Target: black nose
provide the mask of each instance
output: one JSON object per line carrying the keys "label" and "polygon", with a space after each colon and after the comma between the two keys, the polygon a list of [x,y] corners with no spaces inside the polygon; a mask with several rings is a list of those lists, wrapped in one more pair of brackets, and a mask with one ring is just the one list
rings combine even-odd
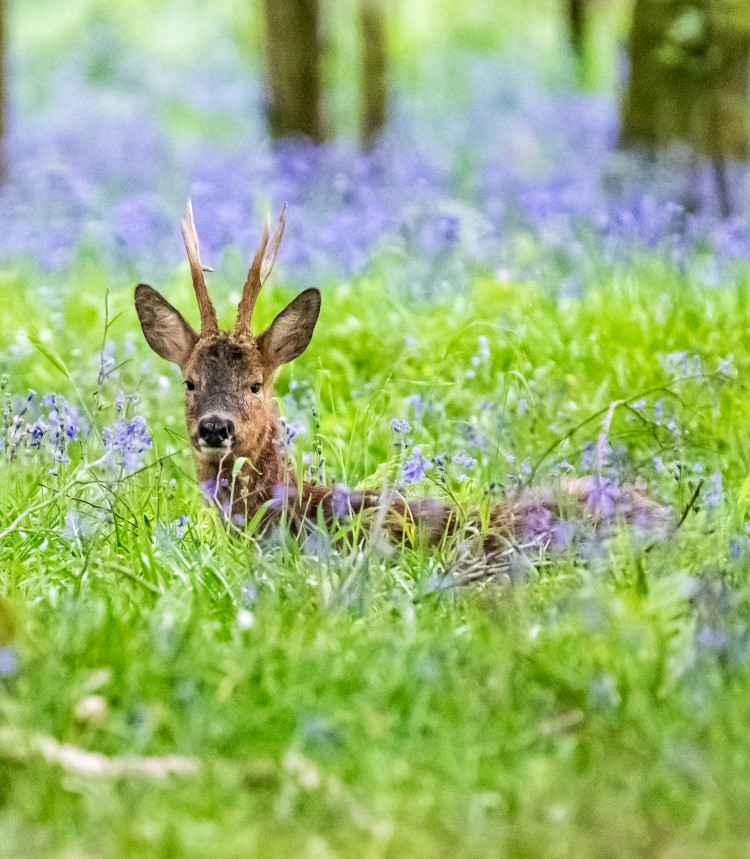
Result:
{"label": "black nose", "polygon": [[199,438],[205,442],[208,447],[221,447],[234,436],[234,426],[233,421],[215,416],[211,416],[200,421],[198,427],[198,432]]}

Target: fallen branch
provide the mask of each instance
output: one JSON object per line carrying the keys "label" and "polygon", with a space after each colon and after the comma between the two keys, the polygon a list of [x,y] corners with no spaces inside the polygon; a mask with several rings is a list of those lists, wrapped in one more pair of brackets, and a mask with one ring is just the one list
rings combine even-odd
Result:
{"label": "fallen branch", "polygon": [[37,734],[26,737],[5,733],[0,736],[0,754],[17,759],[26,759],[33,755],[40,755],[47,763],[59,765],[68,772],[83,776],[112,778],[131,776],[163,781],[170,775],[193,775],[199,771],[199,761],[194,758],[177,755],[146,757],[132,755],[112,757],[82,749],[76,746],[61,743],[49,736]]}

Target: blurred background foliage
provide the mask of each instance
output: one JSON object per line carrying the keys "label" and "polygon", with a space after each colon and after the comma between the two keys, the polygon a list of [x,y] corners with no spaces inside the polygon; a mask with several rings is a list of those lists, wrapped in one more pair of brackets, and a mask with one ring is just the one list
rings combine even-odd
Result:
{"label": "blurred background foliage", "polygon": [[[466,287],[475,273],[543,283],[565,294],[576,294],[610,268],[632,259],[632,247],[658,253],[682,274],[692,267],[703,282],[717,282],[750,254],[743,160],[747,152],[749,8],[738,0],[546,0],[498,2],[277,0],[272,3],[217,0],[208,11],[177,0],[4,2],[8,56],[8,173],[0,194],[0,261],[11,270],[26,265],[49,271],[76,265],[104,268],[116,280],[163,279],[183,257],[177,227],[185,199],[191,194],[208,259],[224,255],[232,273],[241,273],[245,251],[257,240],[259,218],[288,200],[290,216],[281,274],[312,285],[361,274],[386,275],[396,288],[421,297]],[[317,34],[292,31],[293,9],[305,11]],[[316,147],[296,138],[299,132],[323,143]],[[317,43],[320,62],[310,61]]]}

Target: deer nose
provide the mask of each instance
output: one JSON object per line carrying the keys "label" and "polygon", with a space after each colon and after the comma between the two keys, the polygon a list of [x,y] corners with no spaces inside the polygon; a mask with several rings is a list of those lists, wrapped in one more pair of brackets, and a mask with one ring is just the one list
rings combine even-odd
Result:
{"label": "deer nose", "polygon": [[205,442],[208,447],[221,447],[234,436],[234,426],[233,421],[215,416],[211,416],[200,420],[198,427],[198,434],[200,439]]}

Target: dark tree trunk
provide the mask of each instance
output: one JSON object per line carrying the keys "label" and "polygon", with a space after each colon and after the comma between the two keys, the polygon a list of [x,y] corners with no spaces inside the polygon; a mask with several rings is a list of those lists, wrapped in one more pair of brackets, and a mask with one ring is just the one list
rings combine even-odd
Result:
{"label": "dark tree trunk", "polygon": [[7,48],[6,23],[6,0],[0,0],[0,184],[7,178],[8,166],[7,127]]}
{"label": "dark tree trunk", "polygon": [[324,138],[321,104],[319,17],[318,0],[265,0],[267,70],[269,89],[269,123],[274,138],[305,137],[318,141]]}
{"label": "dark tree trunk", "polygon": [[[678,140],[687,143],[698,153],[714,159],[746,159],[748,155],[748,66],[750,58],[750,29],[734,26],[731,19],[720,12],[721,0],[636,0],[629,45],[630,59],[630,80],[622,102],[620,140],[622,145],[641,144],[656,150]],[[679,18],[694,11],[693,23],[702,21],[702,27],[696,28],[677,42],[674,33],[679,31]]]}
{"label": "dark tree trunk", "polygon": [[360,0],[360,21],[362,64],[361,99],[361,132],[364,149],[370,149],[377,140],[385,125],[387,113],[388,89],[387,41],[383,0]]}
{"label": "dark tree trunk", "polygon": [[567,7],[568,29],[570,43],[573,51],[578,62],[582,63],[584,59],[585,49],[586,13],[585,0],[567,0]]}

